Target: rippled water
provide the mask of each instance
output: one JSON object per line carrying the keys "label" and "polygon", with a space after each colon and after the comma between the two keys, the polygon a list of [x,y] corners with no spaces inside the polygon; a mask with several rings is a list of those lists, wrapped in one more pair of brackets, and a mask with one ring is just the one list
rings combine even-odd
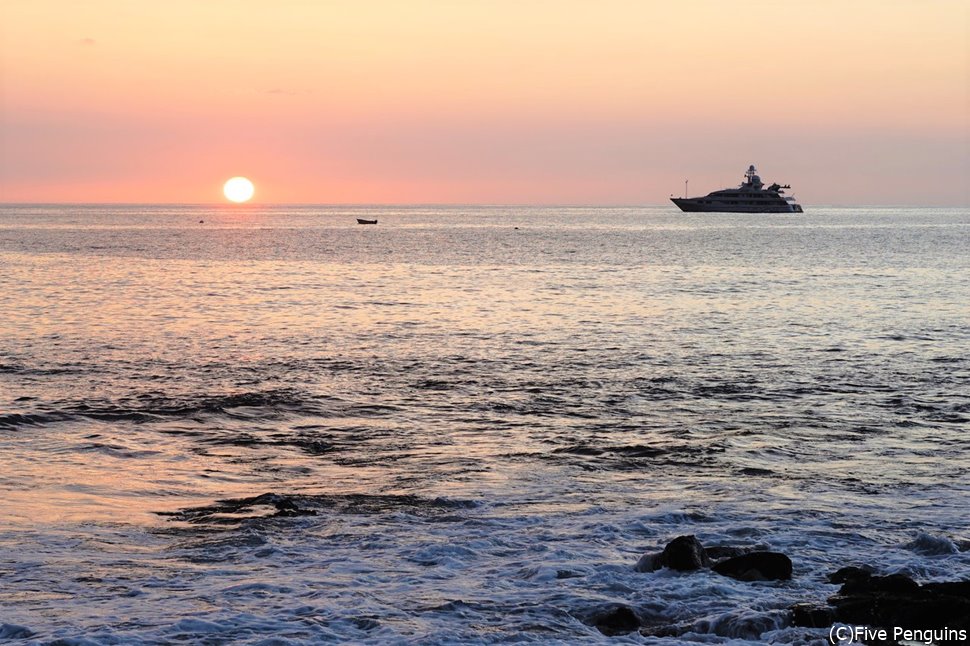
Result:
{"label": "rippled water", "polygon": [[[865,563],[923,581],[970,577],[970,459],[970,213],[965,209],[812,209],[800,216],[682,214],[669,208],[287,207],[0,206],[0,560],[0,636],[42,643],[60,637],[99,643],[229,643],[587,641],[653,643],[646,635],[607,638],[581,621],[591,609],[610,602],[630,604],[651,625],[675,628],[683,641],[804,643],[822,639],[826,631],[791,627],[785,608],[834,594],[824,575],[843,565]],[[792,582],[744,583],[709,573],[633,572],[638,557],[681,534],[696,534],[706,545],[758,545],[789,554],[796,570]],[[355,217],[378,217],[378,226],[357,226]]]}

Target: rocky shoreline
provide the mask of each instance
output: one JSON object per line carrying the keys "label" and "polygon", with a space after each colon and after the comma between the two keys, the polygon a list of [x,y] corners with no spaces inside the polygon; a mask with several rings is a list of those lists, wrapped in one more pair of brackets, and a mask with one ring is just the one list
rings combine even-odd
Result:
{"label": "rocky shoreline", "polygon": [[[841,623],[851,627],[869,627],[856,642],[890,646],[904,639],[937,644],[965,644],[970,636],[970,580],[919,584],[910,577],[900,574],[878,575],[872,566],[845,566],[825,577],[828,583],[841,586],[837,592],[823,601],[807,601],[791,605],[782,621],[790,626],[829,629]],[[735,546],[705,546],[693,535],[674,537],[661,552],[643,554],[634,567],[637,572],[652,572],[665,568],[684,573],[706,570],[740,581],[787,581],[793,577],[792,559],[782,553]],[[631,606],[620,603],[610,603],[575,613],[577,618],[608,636],[623,635],[638,631],[644,636],[675,637],[690,632],[690,627],[666,622],[655,616],[646,617]]]}

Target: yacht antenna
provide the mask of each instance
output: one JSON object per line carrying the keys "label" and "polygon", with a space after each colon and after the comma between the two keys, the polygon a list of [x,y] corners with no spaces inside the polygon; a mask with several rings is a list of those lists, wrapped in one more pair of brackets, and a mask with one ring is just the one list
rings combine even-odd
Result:
{"label": "yacht antenna", "polygon": [[688,179],[685,179],[685,187],[684,198],[686,198],[688,193]]}

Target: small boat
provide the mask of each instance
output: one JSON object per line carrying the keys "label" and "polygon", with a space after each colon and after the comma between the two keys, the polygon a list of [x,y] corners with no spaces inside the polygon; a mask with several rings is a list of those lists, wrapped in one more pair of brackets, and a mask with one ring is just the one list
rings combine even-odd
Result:
{"label": "small boat", "polygon": [[723,212],[746,213],[802,213],[803,209],[793,197],[784,195],[784,189],[791,189],[789,185],[772,184],[766,189],[755,168],[752,164],[745,174],[745,182],[737,188],[715,191],[704,197],[686,198],[670,198],[683,212]]}
{"label": "small boat", "polygon": [[377,219],[366,219],[358,218],[356,219],[358,224],[371,224],[375,225],[379,222],[378,221]]}

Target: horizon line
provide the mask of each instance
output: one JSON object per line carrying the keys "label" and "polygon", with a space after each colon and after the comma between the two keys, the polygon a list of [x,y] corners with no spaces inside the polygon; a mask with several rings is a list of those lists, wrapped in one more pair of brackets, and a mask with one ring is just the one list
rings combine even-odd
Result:
{"label": "horizon line", "polygon": [[[249,202],[240,204],[225,202],[115,202],[95,201],[91,202],[77,201],[0,201],[0,207],[13,206],[158,206],[181,207],[211,207],[243,210],[262,207],[451,207],[478,207],[499,208],[520,207],[543,208],[634,208],[672,206],[668,203],[575,203],[457,202]],[[908,203],[879,204],[822,203],[811,205],[818,208],[970,208],[970,203],[960,204],[916,204]]]}

